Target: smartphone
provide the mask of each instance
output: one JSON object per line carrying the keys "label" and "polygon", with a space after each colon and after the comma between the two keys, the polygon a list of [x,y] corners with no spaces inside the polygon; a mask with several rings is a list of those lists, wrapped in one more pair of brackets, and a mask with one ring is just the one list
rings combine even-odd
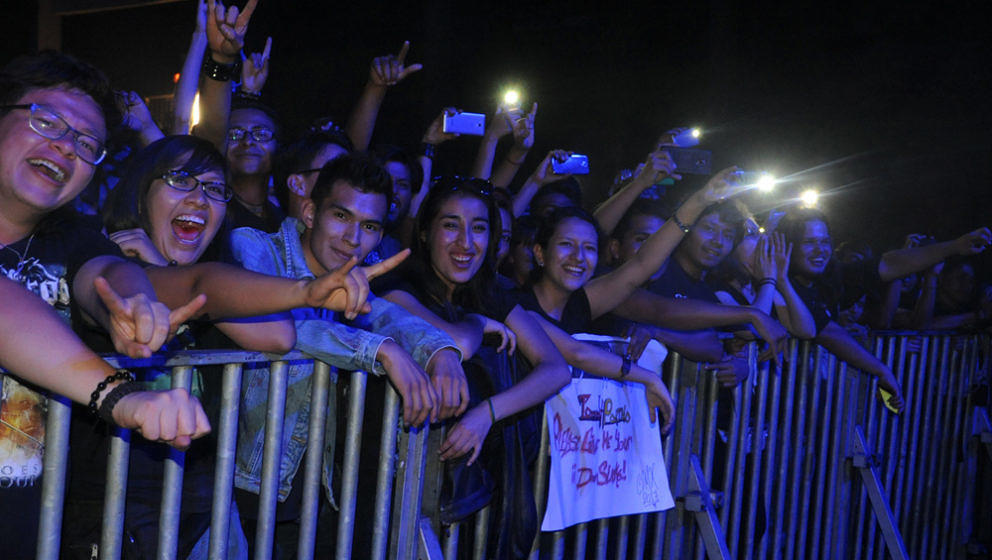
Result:
{"label": "smartphone", "polygon": [[900,414],[900,411],[890,404],[889,400],[892,396],[892,394],[884,389],[878,386],[878,391],[885,407],[891,412],[898,415]]}
{"label": "smartphone", "polygon": [[482,136],[485,131],[485,114],[461,112],[453,115],[445,114],[443,120],[443,133],[450,133]]}
{"label": "smartphone", "polygon": [[675,148],[667,147],[663,149],[668,152],[676,166],[676,171],[683,173],[705,175],[711,174],[711,166],[712,152],[707,150],[702,150],[686,148]]}
{"label": "smartphone", "polygon": [[564,161],[560,162],[554,158],[552,161],[552,169],[555,174],[561,174],[584,175],[589,174],[589,164],[587,155],[577,154],[572,154]]}

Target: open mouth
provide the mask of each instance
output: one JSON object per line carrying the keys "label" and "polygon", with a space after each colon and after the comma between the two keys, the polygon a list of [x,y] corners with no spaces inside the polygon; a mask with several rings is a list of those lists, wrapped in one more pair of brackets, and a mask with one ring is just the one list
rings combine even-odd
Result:
{"label": "open mouth", "polygon": [[172,220],[172,227],[174,235],[181,243],[188,244],[197,244],[205,228],[206,222],[202,217],[190,215],[181,215]]}
{"label": "open mouth", "polygon": [[562,268],[564,272],[570,275],[577,277],[582,277],[585,272],[585,268],[579,266],[569,265],[563,265]]}
{"label": "open mouth", "polygon": [[27,160],[30,165],[41,173],[55,182],[61,184],[65,182],[68,177],[68,172],[63,168],[50,160],[41,158],[32,158]]}
{"label": "open mouth", "polygon": [[460,254],[452,254],[451,259],[456,268],[463,269],[469,269],[471,266],[474,259],[474,254]]}

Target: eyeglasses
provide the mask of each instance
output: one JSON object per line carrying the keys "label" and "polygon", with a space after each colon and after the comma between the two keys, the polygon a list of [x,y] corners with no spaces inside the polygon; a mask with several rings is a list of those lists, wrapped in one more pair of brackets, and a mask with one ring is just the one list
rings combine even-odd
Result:
{"label": "eyeglasses", "polygon": [[260,143],[272,141],[274,137],[274,133],[271,129],[264,127],[255,127],[250,130],[238,127],[230,128],[227,134],[227,139],[231,142],[241,142],[248,136],[256,142]]}
{"label": "eyeglasses", "polygon": [[82,132],[70,126],[62,116],[47,107],[37,104],[0,105],[0,109],[30,109],[29,126],[34,132],[47,139],[57,140],[72,132],[76,154],[84,161],[93,165],[97,165],[106,157],[106,149],[102,141],[91,135]]}
{"label": "eyeglasses", "polygon": [[190,192],[194,190],[199,186],[207,197],[218,202],[228,202],[233,196],[233,192],[228,185],[222,182],[212,181],[201,181],[190,175],[186,171],[177,170],[162,174],[161,179],[170,187],[183,192]]}
{"label": "eyeglasses", "polygon": [[487,180],[474,177],[453,176],[436,176],[432,181],[432,190],[457,192],[455,191],[468,191],[479,195],[487,199],[492,196],[494,188],[492,184]]}

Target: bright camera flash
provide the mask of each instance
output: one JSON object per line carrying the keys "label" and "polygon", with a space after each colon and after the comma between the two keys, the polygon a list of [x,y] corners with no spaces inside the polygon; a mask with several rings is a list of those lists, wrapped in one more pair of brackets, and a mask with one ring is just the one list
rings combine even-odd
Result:
{"label": "bright camera flash", "polygon": [[811,189],[807,189],[800,194],[800,199],[804,207],[814,207],[818,204],[819,193],[815,190]]}
{"label": "bright camera flash", "polygon": [[758,231],[760,232],[758,233],[765,233],[766,231],[764,227],[760,227]]}
{"label": "bright camera flash", "polygon": [[763,192],[770,192],[774,187],[776,182],[775,177],[767,173],[763,173],[758,179],[756,183],[756,187]]}
{"label": "bright camera flash", "polygon": [[691,136],[694,138],[700,138],[702,133],[700,129],[698,128],[693,128],[691,131]]}
{"label": "bright camera flash", "polygon": [[520,100],[520,93],[516,90],[508,90],[504,95],[504,103],[510,106],[514,106],[518,104]]}

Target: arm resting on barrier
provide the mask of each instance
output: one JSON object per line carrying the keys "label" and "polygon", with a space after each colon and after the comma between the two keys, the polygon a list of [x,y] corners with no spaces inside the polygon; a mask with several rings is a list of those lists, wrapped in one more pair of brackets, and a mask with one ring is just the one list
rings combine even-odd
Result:
{"label": "arm resting on barrier", "polygon": [[852,366],[877,377],[879,385],[893,395],[889,402],[897,409],[903,410],[904,402],[900,387],[891,369],[864,348],[848,334],[846,330],[835,322],[830,320],[814,340],[840,359],[847,362]]}
{"label": "arm resting on barrier", "polygon": [[[86,347],[45,302],[22,287],[4,278],[0,278],[0,301],[4,302],[0,316],[0,365],[26,381],[63,395],[80,404],[87,404],[98,384],[114,373],[114,369]],[[210,432],[209,422],[198,401],[181,388],[168,391],[140,391],[126,395],[112,409],[113,418],[120,427],[140,430],[147,439],[164,441],[179,448],[189,446],[189,441]],[[116,383],[110,383],[101,393],[96,403],[98,407]]]}

